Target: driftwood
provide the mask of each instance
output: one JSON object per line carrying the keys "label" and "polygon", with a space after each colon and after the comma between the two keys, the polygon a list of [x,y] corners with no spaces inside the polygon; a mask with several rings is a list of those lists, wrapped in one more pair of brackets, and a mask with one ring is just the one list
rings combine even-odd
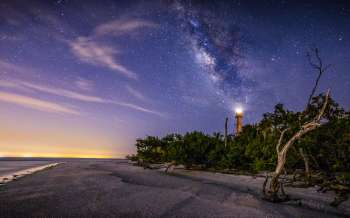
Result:
{"label": "driftwood", "polygon": [[[301,138],[305,134],[315,129],[321,125],[320,120],[325,111],[328,102],[330,90],[328,90],[323,105],[318,114],[313,120],[302,125],[300,129],[282,146],[285,133],[290,129],[286,128],[281,132],[280,137],[276,146],[277,158],[277,164],[275,170],[271,176],[267,175],[265,181],[263,185],[263,193],[265,199],[273,202],[277,202],[286,201],[290,199],[284,192],[283,187],[283,181],[280,181],[280,176],[283,172],[286,161],[287,153],[289,149],[293,146],[294,142]],[[265,188],[268,187],[268,189]]]}
{"label": "driftwood", "polygon": [[173,161],[169,163],[167,163],[165,171],[167,174],[169,171],[173,171],[173,170],[176,165],[176,163],[177,162]]}

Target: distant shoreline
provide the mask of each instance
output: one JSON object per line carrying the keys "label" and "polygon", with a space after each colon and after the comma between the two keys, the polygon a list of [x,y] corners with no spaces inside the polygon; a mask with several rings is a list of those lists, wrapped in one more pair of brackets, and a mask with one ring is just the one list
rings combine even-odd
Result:
{"label": "distant shoreline", "polygon": [[79,157],[81,158],[75,157],[0,157],[0,161],[42,161],[61,160],[99,160],[128,160],[125,158],[91,158]]}

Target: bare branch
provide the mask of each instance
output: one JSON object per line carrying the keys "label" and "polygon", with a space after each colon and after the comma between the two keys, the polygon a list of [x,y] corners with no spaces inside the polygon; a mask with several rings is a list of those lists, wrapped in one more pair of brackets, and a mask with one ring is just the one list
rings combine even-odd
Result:
{"label": "bare branch", "polygon": [[[281,133],[278,142],[276,146],[277,156],[277,164],[274,172],[271,177],[270,185],[268,190],[266,190],[266,186],[269,178],[267,176],[263,185],[263,193],[267,199],[276,202],[284,201],[289,199],[284,192],[283,187],[284,181],[280,181],[279,178],[284,168],[286,162],[287,154],[288,150],[293,146],[294,142],[301,138],[305,134],[315,129],[321,125],[320,121],[326,109],[328,102],[330,90],[328,89],[326,93],[322,108],[319,111],[312,121],[307,122],[301,125],[301,115],[298,117],[300,129],[284,144],[282,148],[281,148],[284,135],[288,128],[284,129]],[[304,113],[306,114],[311,104],[311,101],[315,93],[319,83],[321,77],[323,72],[328,69],[332,65],[328,65],[325,67],[323,67],[323,63],[321,57],[320,59],[319,50],[316,48],[311,51],[314,53],[316,63],[313,61],[310,53],[307,53],[308,60],[311,66],[318,71],[318,75],[308,100],[308,103],[305,109]],[[307,157],[301,149],[301,153],[305,160]],[[279,189],[282,194],[282,198],[278,195]],[[305,168],[309,168],[307,164]],[[308,159],[306,162],[308,163]]]}
{"label": "bare branch", "polygon": [[321,57],[320,57],[318,48],[317,48],[312,49],[312,50],[318,62],[319,63],[315,63],[312,61],[312,57],[310,53],[308,52],[307,51],[307,56],[309,63],[312,67],[318,71],[318,75],[315,82],[314,86],[309,96],[308,101],[306,108],[307,110],[310,105],[313,97],[316,91],[321,77],[324,72],[332,66],[330,65],[326,65],[328,66],[323,67],[323,63]]}
{"label": "bare branch", "polygon": [[307,51],[307,56],[309,64],[316,69],[320,68],[319,67],[317,64],[313,63],[311,56],[312,55],[308,52]]}
{"label": "bare branch", "polygon": [[304,124],[298,132],[294,134],[292,138],[288,141],[280,152],[283,153],[285,152],[286,153],[293,143],[300,138],[305,134],[314,129],[320,125],[320,123],[319,123],[321,118],[324,113],[325,110],[328,103],[329,93],[330,93],[330,89],[328,89],[326,94],[324,103],[319,113],[315,118],[313,121],[309,122]]}
{"label": "bare branch", "polygon": [[326,93],[326,94],[325,98],[324,103],[318,115],[315,120],[315,122],[319,122],[321,118],[325,111],[326,107],[327,106],[330,92],[330,89],[328,89]]}
{"label": "bare branch", "polygon": [[318,61],[318,65],[321,70],[323,67],[322,59],[321,59],[319,55],[319,51],[318,48],[316,48],[314,49],[315,55]]}

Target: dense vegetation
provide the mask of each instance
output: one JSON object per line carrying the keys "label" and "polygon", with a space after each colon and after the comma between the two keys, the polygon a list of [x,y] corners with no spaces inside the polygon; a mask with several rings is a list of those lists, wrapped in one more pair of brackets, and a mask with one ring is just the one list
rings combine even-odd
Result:
{"label": "dense vegetation", "polygon": [[[305,187],[313,185],[319,186],[321,191],[334,190],[337,196],[332,204],[336,206],[348,198],[350,191],[350,111],[346,111],[337,104],[329,95],[330,89],[323,95],[314,96],[322,76],[331,65],[324,65],[317,48],[313,48],[306,54],[310,65],[318,73],[304,111],[296,112],[285,109],[283,104],[277,104],[273,112],[263,114],[262,120],[255,124],[244,126],[240,134],[235,136],[231,135],[227,136],[227,119],[226,117],[224,136],[220,133],[209,135],[196,131],[183,134],[170,134],[162,138],[148,136],[143,139],[136,139],[137,155],[130,157],[145,167],[155,163],[162,163],[169,162],[173,165],[181,164],[188,168],[215,170],[226,172],[255,173],[263,171],[274,171],[267,175],[262,189],[266,200],[274,202],[279,202],[291,200],[283,190],[283,186],[288,185]],[[280,178],[284,171],[284,179]]]}
{"label": "dense vegetation", "polygon": [[[282,104],[277,104],[273,112],[264,114],[262,120],[258,123],[244,126],[242,131],[238,136],[228,135],[227,140],[227,146],[225,146],[224,137],[220,132],[209,135],[196,131],[183,134],[169,134],[162,138],[148,136],[143,139],[137,139],[136,145],[137,149],[137,155],[132,157],[145,164],[172,162],[176,164],[181,164],[188,168],[255,173],[263,171],[272,171],[276,165],[276,145],[282,130],[288,128],[285,138],[289,138],[300,128],[300,124],[316,115],[325,97],[321,95],[313,97],[309,107],[303,112],[295,112],[285,109]],[[350,173],[350,114],[330,98],[322,119],[322,126],[307,134],[297,141],[288,154],[285,169],[288,174],[295,174],[295,178],[300,178],[299,181],[304,181],[304,185],[318,184],[323,190],[331,189],[335,190],[343,195],[349,191]],[[305,175],[306,161],[311,175]]]}

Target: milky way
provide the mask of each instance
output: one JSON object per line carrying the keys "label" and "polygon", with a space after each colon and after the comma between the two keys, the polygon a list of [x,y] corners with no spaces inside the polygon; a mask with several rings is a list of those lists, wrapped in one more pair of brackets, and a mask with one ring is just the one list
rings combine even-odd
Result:
{"label": "milky way", "polygon": [[234,107],[242,107],[244,111],[244,123],[253,123],[260,120],[263,113],[273,110],[273,106],[280,102],[292,110],[299,110],[304,106],[316,74],[308,64],[305,54],[310,47],[318,46],[325,63],[333,64],[321,80],[318,94],[330,86],[333,98],[346,108],[350,107],[350,75],[348,71],[350,67],[350,7],[346,1],[306,1],[300,2],[267,0],[263,1],[117,1],[108,0],[98,1],[59,0],[45,1],[3,0],[0,4],[0,117],[1,125],[0,155],[27,153],[47,155],[106,156],[120,156],[134,151],[133,145],[135,138],[147,135],[163,135],[170,132],[203,131],[207,133],[222,131],[225,117],[230,117],[230,128],[232,132]]}
{"label": "milky way", "polygon": [[218,90],[218,96],[223,99],[223,104],[226,101],[234,101],[238,104],[243,101],[244,97],[246,96],[242,91],[245,86],[247,86],[247,80],[243,84],[243,79],[239,72],[241,65],[241,61],[244,56],[243,51],[245,42],[238,25],[234,22],[225,20],[220,14],[220,10],[210,10],[210,7],[203,7],[203,5],[193,4],[190,2],[175,2],[173,7],[178,16],[180,21],[183,25],[183,29],[188,35],[188,40],[195,59],[199,64],[203,66],[203,70],[207,73],[209,78]]}

